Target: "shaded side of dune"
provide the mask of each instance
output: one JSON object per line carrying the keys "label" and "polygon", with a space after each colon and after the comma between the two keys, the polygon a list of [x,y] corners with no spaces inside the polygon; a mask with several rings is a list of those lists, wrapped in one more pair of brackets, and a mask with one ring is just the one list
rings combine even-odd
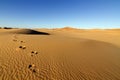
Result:
{"label": "shaded side of dune", "polygon": [[7,33],[20,34],[33,35],[50,35],[50,34],[46,32],[42,32],[30,29],[17,29],[10,31]]}

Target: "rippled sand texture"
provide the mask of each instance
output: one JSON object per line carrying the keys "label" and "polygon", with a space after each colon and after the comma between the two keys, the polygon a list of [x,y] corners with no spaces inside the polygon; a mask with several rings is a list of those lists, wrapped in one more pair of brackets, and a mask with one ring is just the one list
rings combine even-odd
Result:
{"label": "rippled sand texture", "polygon": [[0,29],[0,80],[120,80],[120,31],[119,29],[109,30],[86,30],[68,29],[65,28],[61,29],[39,29],[35,30],[25,29]]}

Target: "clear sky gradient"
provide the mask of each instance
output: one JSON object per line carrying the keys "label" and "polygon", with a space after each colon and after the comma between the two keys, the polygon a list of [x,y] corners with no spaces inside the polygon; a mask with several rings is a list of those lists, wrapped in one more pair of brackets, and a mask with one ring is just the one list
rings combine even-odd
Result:
{"label": "clear sky gradient", "polygon": [[0,26],[20,27],[35,28],[58,28],[68,26],[70,26],[78,28],[120,28],[120,0],[0,0]]}

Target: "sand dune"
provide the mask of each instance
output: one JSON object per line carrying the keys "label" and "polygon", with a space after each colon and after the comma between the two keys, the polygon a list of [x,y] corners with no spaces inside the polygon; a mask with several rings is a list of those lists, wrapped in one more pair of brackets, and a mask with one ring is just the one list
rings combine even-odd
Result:
{"label": "sand dune", "polygon": [[6,32],[6,33],[19,34],[28,34],[33,35],[31,34],[40,35],[48,35],[50,34],[46,32],[42,32],[30,29],[13,29]]}
{"label": "sand dune", "polygon": [[119,30],[74,30],[66,29],[62,30],[54,29],[49,30],[41,29],[36,30],[26,29],[14,29],[6,30],[0,29],[0,80],[120,80],[120,35]]}

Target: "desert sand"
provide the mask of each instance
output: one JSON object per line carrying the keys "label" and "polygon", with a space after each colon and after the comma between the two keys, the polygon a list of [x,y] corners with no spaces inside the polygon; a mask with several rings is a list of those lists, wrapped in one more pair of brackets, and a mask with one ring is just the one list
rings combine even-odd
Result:
{"label": "desert sand", "polygon": [[92,30],[85,29],[63,28],[61,29],[33,29],[35,30],[27,29],[0,29],[0,80],[120,80],[120,29],[106,29],[102,30],[98,29],[90,29]]}

